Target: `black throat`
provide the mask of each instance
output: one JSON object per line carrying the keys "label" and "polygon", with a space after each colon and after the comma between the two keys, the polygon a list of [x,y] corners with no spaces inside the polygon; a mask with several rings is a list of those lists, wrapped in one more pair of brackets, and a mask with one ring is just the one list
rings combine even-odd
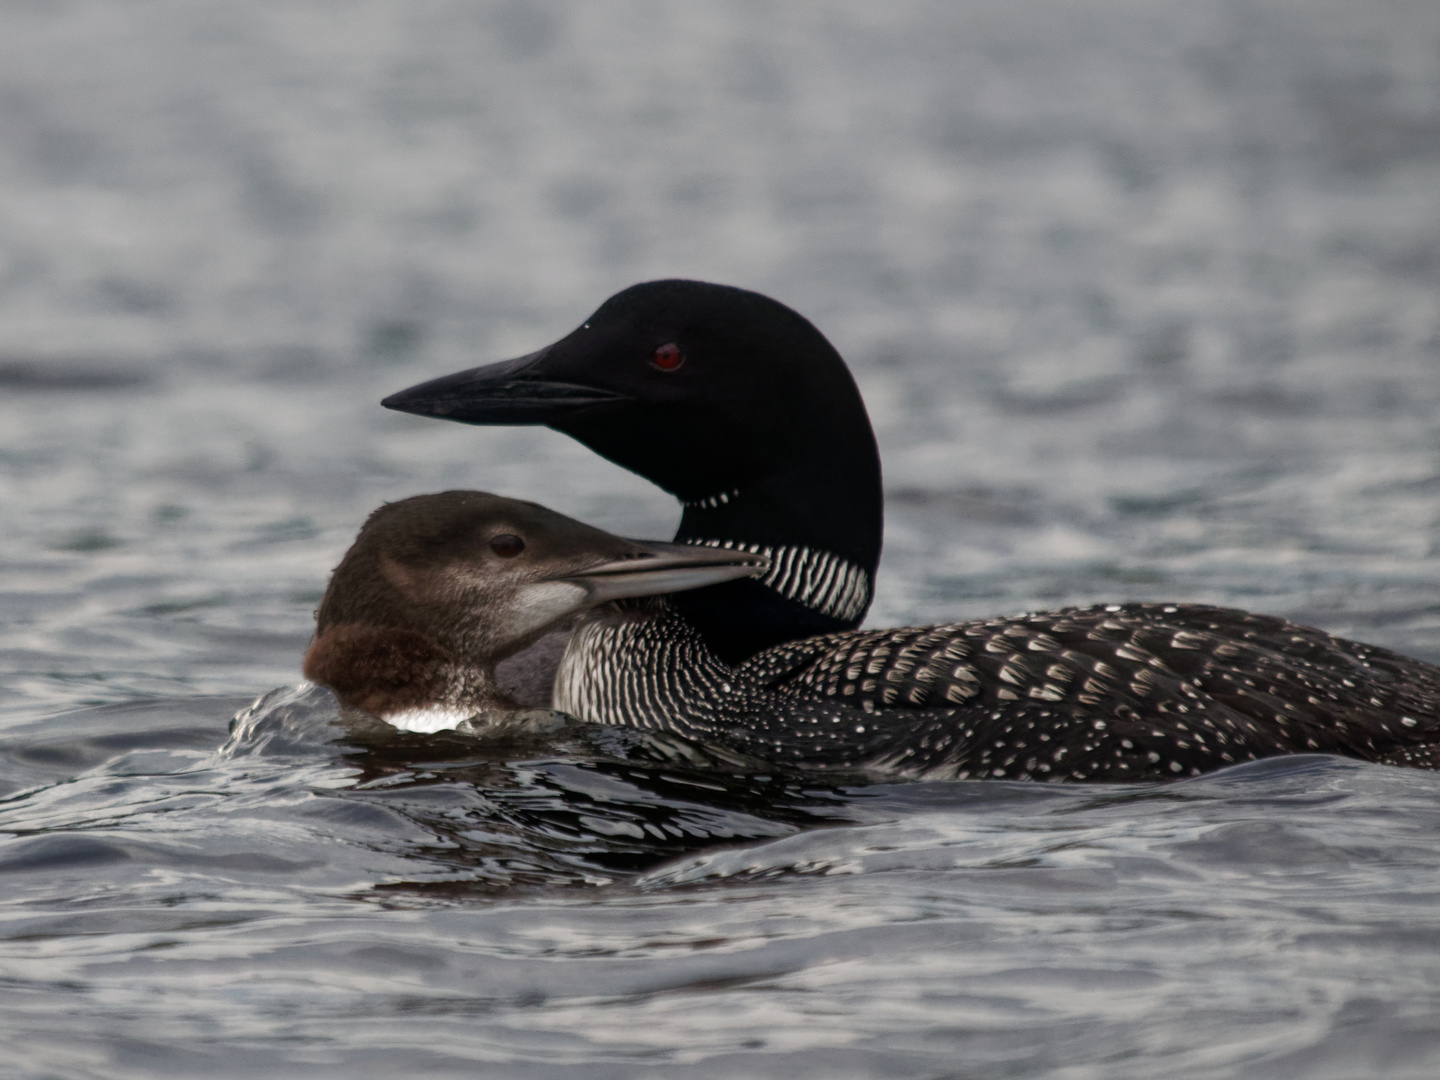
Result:
{"label": "black throat", "polygon": [[862,430],[847,433],[848,450],[796,461],[749,486],[688,501],[675,540],[754,551],[771,558],[772,568],[764,577],[727,583],[673,596],[672,606],[700,632],[709,647],[728,664],[737,664],[757,652],[786,641],[857,628],[869,607],[881,548],[883,508],[878,454],[867,422]]}

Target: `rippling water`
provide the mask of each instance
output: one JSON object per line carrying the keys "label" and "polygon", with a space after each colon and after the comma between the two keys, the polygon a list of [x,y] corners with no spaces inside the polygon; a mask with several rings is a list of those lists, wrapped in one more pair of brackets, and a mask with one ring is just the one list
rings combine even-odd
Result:
{"label": "rippling water", "polygon": [[670,499],[550,431],[453,427],[380,411],[378,397],[414,381],[552,341],[624,284],[666,274],[722,280],[768,291],[812,316],[853,364],[875,421],[887,470],[888,538],[872,625],[1161,597],[1242,605],[1440,661],[1440,7],[1414,2],[1155,0],[654,5],[646,3],[70,3],[13,3],[0,12],[0,994],[0,1076],[995,1077],[1427,1077],[1440,1070],[1440,776],[1314,756],[1262,762],[1155,788],[981,783],[881,785],[733,774],[672,744],[576,725],[495,744],[346,727],[324,691],[292,687],[327,571],[380,500],[461,485],[535,499],[621,533],[667,536],[678,515]]}

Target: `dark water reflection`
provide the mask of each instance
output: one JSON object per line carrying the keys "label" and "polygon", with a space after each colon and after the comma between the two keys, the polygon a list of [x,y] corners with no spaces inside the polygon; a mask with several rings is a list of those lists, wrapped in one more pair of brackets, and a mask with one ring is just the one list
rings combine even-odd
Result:
{"label": "dark water reflection", "polygon": [[574,727],[498,745],[346,729],[324,696],[280,690],[230,732],[258,693],[293,685],[326,575],[374,505],[420,492],[472,486],[535,500],[630,536],[668,536],[678,513],[668,497],[550,431],[460,428],[382,412],[375,402],[400,386],[550,342],[625,284],[682,274],[776,294],[820,324],[856,370],[886,461],[887,535],[873,626],[1123,600],[1198,600],[1276,613],[1415,655],[1440,660],[1440,7],[1431,0],[1108,0],[662,5],[633,1],[255,3],[14,3],[0,7],[0,1039],[0,1077],[671,1077],[1425,1078],[1440,1074],[1439,777],[1324,758],[1263,762],[1161,787],[1059,787],[998,783],[878,785],[748,773],[661,742]]}

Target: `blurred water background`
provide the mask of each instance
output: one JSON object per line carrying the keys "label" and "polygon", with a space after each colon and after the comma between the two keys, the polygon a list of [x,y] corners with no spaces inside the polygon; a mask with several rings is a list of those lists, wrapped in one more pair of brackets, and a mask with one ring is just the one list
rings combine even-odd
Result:
{"label": "blurred water background", "polygon": [[0,1077],[244,1076],[1313,1078],[1432,1077],[1440,1071],[1440,777],[1320,757],[1261,763],[1159,788],[1057,788],[995,782],[841,787],[656,764],[605,741],[489,747],[415,738],[337,743],[323,694],[273,694],[229,736],[230,717],[270,688],[293,685],[326,574],[379,501],[457,486],[526,497],[629,535],[667,537],[679,514],[669,497],[548,430],[464,428],[383,412],[378,398],[421,379],[531,350],[567,332],[619,287],[664,275],[724,281],[775,295],[815,320],[852,364],[874,419],[886,468],[887,546],[870,624],[921,622],[1126,598],[1243,605],[1440,662],[1440,7],[1431,0],[935,0],[660,3],[649,0],[251,0],[9,0],[0,13],[0,846]]}

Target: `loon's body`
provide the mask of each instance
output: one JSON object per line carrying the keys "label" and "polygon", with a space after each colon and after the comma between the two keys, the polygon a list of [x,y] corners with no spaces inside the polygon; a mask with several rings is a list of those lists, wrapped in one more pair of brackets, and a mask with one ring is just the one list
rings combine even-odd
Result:
{"label": "loon's body", "polygon": [[679,613],[604,608],[587,616],[570,641],[556,685],[555,707],[585,720],[669,731],[789,765],[864,770],[916,778],[1132,781],[1191,776],[1235,763],[1286,754],[1328,753],[1395,765],[1440,768],[1440,668],[1272,617],[1201,605],[1130,604],[1066,610],[984,621],[835,634],[775,646],[733,667],[718,659]]}
{"label": "loon's body", "polygon": [[881,471],[864,405],[839,355],[810,323],[789,309],[756,293],[696,282],[670,281],[637,285],[611,298],[574,333],[528,357],[431,381],[386,399],[388,407],[473,423],[543,423],[567,433],[675,494],[686,507],[676,539],[688,544],[764,555],[771,564],[766,575],[671,598],[660,610],[603,609],[583,623],[561,660],[554,704],[587,720],[669,730],[739,745],[791,763],[881,768],[907,775],[1119,779],[1182,775],[1278,753],[1324,752],[1432,768],[1440,714],[1440,668],[1272,618],[1194,605],[1124,605],[925,628],[855,632],[867,608],[881,544]]}

